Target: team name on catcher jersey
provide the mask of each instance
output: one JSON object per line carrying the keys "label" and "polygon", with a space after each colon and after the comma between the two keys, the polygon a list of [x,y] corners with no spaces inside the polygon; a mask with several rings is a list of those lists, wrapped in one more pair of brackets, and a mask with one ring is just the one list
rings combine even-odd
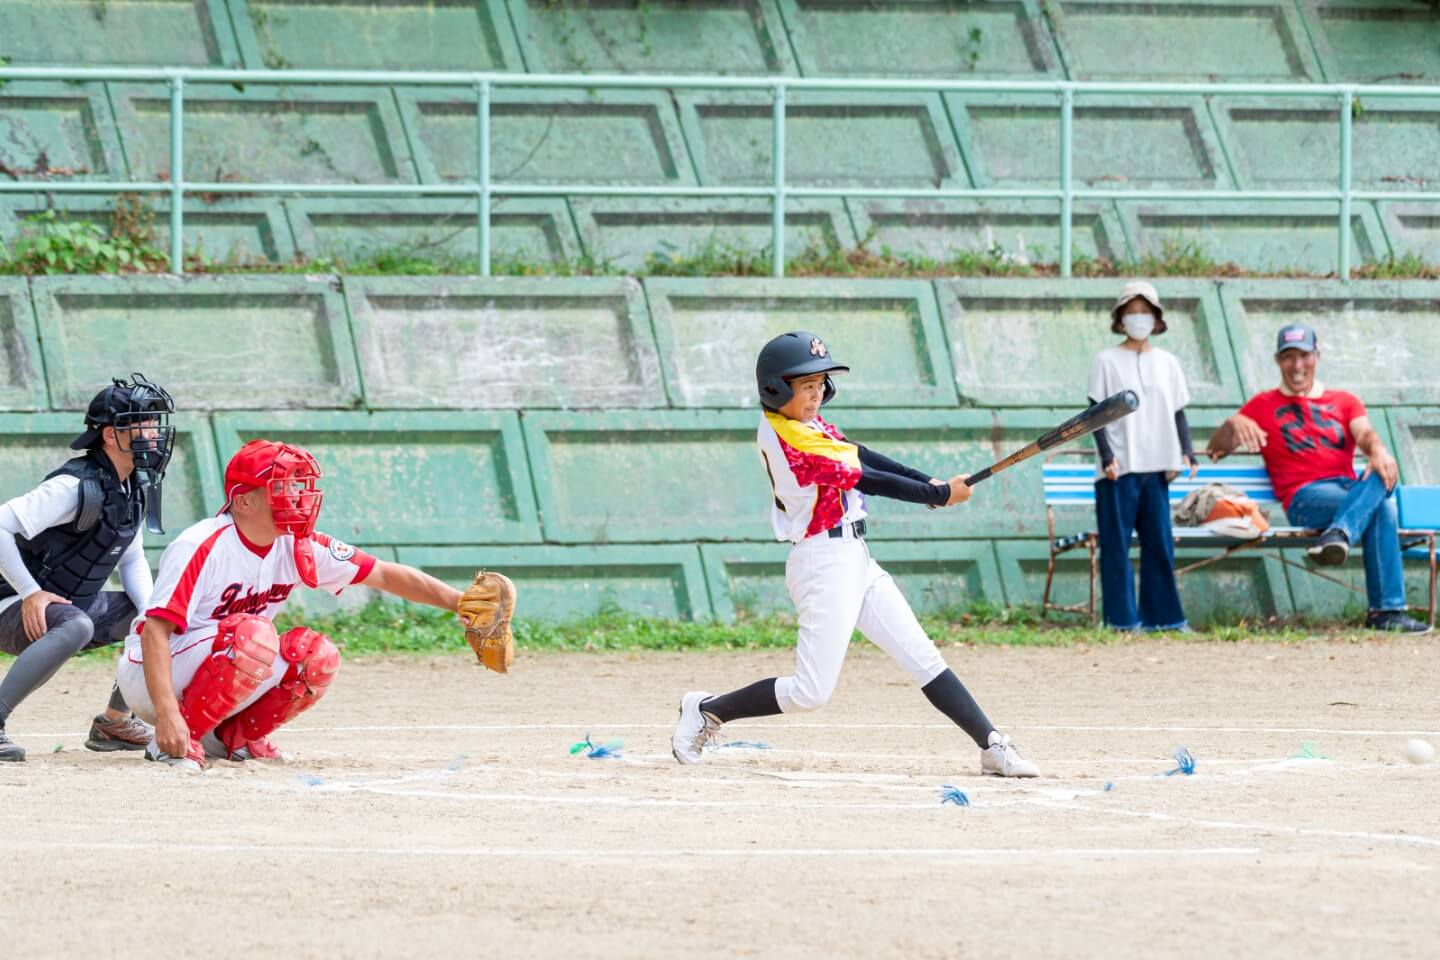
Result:
{"label": "team name on catcher jersey", "polygon": [[757,444],[761,461],[767,472],[773,495],[771,518],[776,539],[796,543],[829,529],[842,522],[851,523],[867,516],[863,495],[855,488],[862,476],[858,447],[846,441],[840,430],[818,417],[811,423],[804,423],[767,410],[757,430]]}
{"label": "team name on catcher jersey", "polygon": [[[228,513],[193,524],[164,550],[149,608],[136,618],[126,641],[126,656],[133,662],[141,662],[140,632],[147,618],[154,617],[170,622],[176,627],[169,640],[173,654],[214,637],[218,622],[237,612],[273,618],[280,612],[300,580],[294,558],[294,540],[290,535],[279,536],[268,549],[245,542]],[[369,576],[376,558],[345,543],[317,532],[310,543],[317,564],[318,587],[338,595],[344,588]]]}

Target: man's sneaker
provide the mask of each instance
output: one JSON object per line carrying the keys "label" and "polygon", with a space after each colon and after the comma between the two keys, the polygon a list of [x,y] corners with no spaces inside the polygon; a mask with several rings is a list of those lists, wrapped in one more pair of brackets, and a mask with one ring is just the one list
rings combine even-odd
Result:
{"label": "man's sneaker", "polygon": [[1414,633],[1418,634],[1431,632],[1431,628],[1426,624],[1410,617],[1403,611],[1395,610],[1369,611],[1366,620],[1366,626],[1371,629],[1390,632]]}
{"label": "man's sneaker", "polygon": [[25,760],[26,753],[24,748],[10,740],[6,734],[4,728],[0,725],[0,762],[20,762]]}
{"label": "man's sneaker", "polygon": [[721,722],[716,717],[701,710],[699,704],[712,695],[706,692],[693,691],[685,694],[682,698],[679,710],[679,718],[672,740],[672,752],[676,760],[683,764],[695,764],[701,761],[703,748],[713,741],[721,726]]}
{"label": "man's sneaker", "polygon": [[992,731],[989,737],[989,746],[981,752],[982,773],[1005,777],[1028,778],[1038,777],[1040,773],[1038,766],[1023,755],[1018,747],[1012,743],[1009,736]]}
{"label": "man's sneaker", "polygon": [[205,757],[212,759],[219,759],[240,762],[256,759],[285,761],[286,757],[281,752],[268,738],[247,741],[235,751],[231,752],[213,731],[202,737],[201,744]]}
{"label": "man's sneaker", "polygon": [[1307,554],[1317,565],[1332,566],[1342,565],[1348,557],[1350,546],[1347,534],[1339,528],[1331,527],[1322,533],[1318,542],[1307,549]]}
{"label": "man's sneaker", "polygon": [[146,760],[164,763],[183,771],[190,772],[200,772],[204,769],[205,755],[199,743],[192,739],[186,755],[182,757],[175,757],[165,753],[159,749],[156,740],[152,737],[145,747],[145,756]]}
{"label": "man's sneaker", "polygon": [[149,725],[132,715],[112,720],[98,714],[94,719],[84,746],[92,751],[107,752],[129,750],[144,750],[147,744],[153,738],[153,730]]}

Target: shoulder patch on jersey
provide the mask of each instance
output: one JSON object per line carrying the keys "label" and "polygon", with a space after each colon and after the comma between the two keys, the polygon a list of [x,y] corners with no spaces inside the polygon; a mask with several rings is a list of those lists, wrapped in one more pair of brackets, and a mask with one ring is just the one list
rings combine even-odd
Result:
{"label": "shoulder patch on jersey", "polygon": [[345,561],[350,559],[355,555],[356,551],[355,547],[337,539],[332,539],[329,544],[328,550],[333,558],[338,561]]}

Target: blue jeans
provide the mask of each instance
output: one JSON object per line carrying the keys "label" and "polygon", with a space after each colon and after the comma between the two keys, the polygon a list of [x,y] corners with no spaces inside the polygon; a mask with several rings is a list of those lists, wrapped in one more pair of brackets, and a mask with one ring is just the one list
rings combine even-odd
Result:
{"label": "blue jeans", "polygon": [[[1174,576],[1174,547],[1167,482],[1165,473],[1124,474],[1116,480],[1101,479],[1095,483],[1104,620],[1115,629],[1176,629],[1187,625]],[[1130,551],[1132,534],[1138,534],[1140,546],[1140,582],[1138,615]]]}
{"label": "blue jeans", "polygon": [[1344,477],[1310,482],[1297,491],[1287,509],[1287,517],[1293,525],[1319,529],[1338,528],[1346,534],[1352,546],[1360,544],[1363,550],[1368,607],[1372,611],[1402,611],[1406,609],[1403,564],[1399,545],[1397,511],[1392,492],[1386,490],[1380,476],[1373,473],[1361,482]]}

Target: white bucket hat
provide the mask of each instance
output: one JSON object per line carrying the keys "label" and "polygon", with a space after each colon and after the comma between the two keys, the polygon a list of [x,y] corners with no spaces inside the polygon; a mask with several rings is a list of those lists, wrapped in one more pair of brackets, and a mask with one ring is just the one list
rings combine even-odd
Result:
{"label": "white bucket hat", "polygon": [[1166,332],[1167,326],[1163,317],[1163,308],[1158,293],[1153,285],[1145,281],[1132,281],[1124,286],[1111,312],[1112,322],[1111,332],[1118,334],[1123,332],[1121,321],[1121,310],[1132,300],[1138,297],[1143,299],[1154,308],[1156,323],[1153,333],[1157,335]]}

